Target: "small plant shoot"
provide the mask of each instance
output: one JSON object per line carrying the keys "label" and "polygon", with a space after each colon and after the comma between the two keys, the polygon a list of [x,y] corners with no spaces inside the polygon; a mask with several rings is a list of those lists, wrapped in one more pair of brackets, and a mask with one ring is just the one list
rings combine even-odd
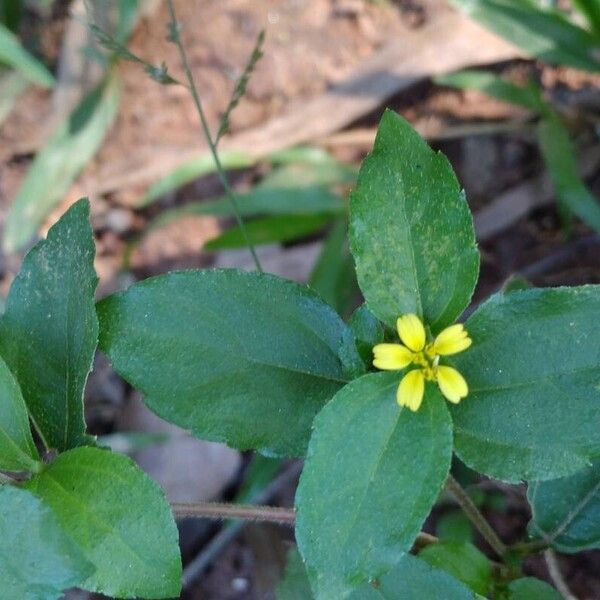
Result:
{"label": "small plant shoot", "polygon": [[[95,303],[94,243],[87,200],[76,202],[26,257],[10,292],[0,329],[0,506],[4,516],[0,541],[0,598],[57,599],[72,586],[118,598],[174,598],[181,592],[182,567],[174,514],[161,489],[128,458],[104,448],[86,430],[82,397],[97,346],[153,412],[202,438],[277,457],[305,459],[293,511],[274,507],[225,505],[223,516],[274,515],[279,522],[294,523],[298,550],[290,552],[289,578],[279,586],[279,597],[325,600],[447,600],[560,598],[555,588],[522,572],[523,558],[541,551],[575,552],[600,547],[600,286],[507,290],[492,296],[463,318],[478,280],[480,256],[467,200],[446,157],[433,151],[401,116],[386,110],[381,120],[373,150],[363,163],[350,203],[350,246],[364,303],[347,322],[311,288],[269,274],[228,269],[178,271],[147,279]],[[456,457],[474,472],[508,484],[526,482],[533,515],[526,538],[510,545],[497,534],[458,480]],[[423,532],[424,524],[445,489],[486,544],[487,555],[471,544],[469,523],[457,539],[445,540]]]}

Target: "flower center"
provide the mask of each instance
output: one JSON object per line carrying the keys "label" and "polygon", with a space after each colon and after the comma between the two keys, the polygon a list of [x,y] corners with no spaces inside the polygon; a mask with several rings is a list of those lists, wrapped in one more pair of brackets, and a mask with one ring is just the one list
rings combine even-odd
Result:
{"label": "flower center", "polygon": [[425,350],[414,354],[413,363],[423,368],[421,370],[423,375],[427,381],[437,381],[437,372],[440,356],[434,353],[433,344],[428,344]]}

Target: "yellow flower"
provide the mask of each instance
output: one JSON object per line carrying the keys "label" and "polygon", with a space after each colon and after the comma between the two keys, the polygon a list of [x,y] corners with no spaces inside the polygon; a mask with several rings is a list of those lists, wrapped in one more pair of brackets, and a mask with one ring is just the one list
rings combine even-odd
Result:
{"label": "yellow flower", "polygon": [[426,380],[436,382],[446,399],[455,404],[468,395],[468,386],[462,375],[454,368],[440,364],[440,357],[455,354],[466,350],[473,342],[462,324],[456,324],[446,328],[428,345],[426,331],[418,315],[408,314],[397,318],[397,330],[402,344],[385,343],[376,345],[373,349],[374,355],[373,365],[380,370],[401,370],[412,364],[417,367],[404,375],[397,390],[397,401],[399,405],[417,411],[423,400]]}

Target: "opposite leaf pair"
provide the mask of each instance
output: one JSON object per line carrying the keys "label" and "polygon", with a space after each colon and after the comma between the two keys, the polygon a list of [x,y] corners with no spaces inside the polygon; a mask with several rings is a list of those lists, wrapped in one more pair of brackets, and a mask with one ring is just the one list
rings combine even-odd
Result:
{"label": "opposite leaf pair", "polygon": [[[443,333],[467,307],[477,279],[479,259],[469,209],[446,158],[432,152],[406,122],[388,111],[382,119],[373,154],[365,161],[352,199],[351,235],[359,282],[369,308],[360,308],[348,325],[309,289],[273,276],[232,270],[173,273],[147,280],[98,304],[100,347],[109,355],[117,371],[144,393],[146,402],[157,413],[202,437],[283,456],[303,456],[309,450],[297,495],[297,538],[316,596],[327,599],[348,597],[370,581],[392,582],[447,478],[453,449],[471,468],[506,481],[545,480],[577,472],[600,455],[598,356],[600,293],[596,286],[526,291],[496,296],[480,307],[464,325]],[[31,440],[18,436],[27,420],[21,413],[11,430],[21,445],[18,453],[6,443],[6,461],[19,461],[19,470],[41,471],[27,486],[53,513],[70,541],[80,546],[87,561],[106,576],[113,561],[130,564],[113,553],[118,544],[103,545],[115,530],[98,527],[106,536],[92,534],[84,514],[62,511],[61,491],[68,487],[83,506],[97,498],[131,521],[138,518],[134,508],[156,501],[155,529],[127,527],[107,508],[105,523],[127,533],[127,540],[164,554],[155,561],[144,560],[145,571],[123,572],[142,584],[158,580],[154,587],[167,595],[178,589],[179,558],[174,555],[173,522],[161,493],[140,483],[135,503],[122,491],[113,498],[99,492],[118,488],[108,474],[129,469],[127,459],[93,448],[68,449],[92,441],[85,434],[80,398],[95,346],[93,250],[86,203],[78,203],[67,213],[42,244],[27,257],[20,278],[15,282],[1,326],[0,352],[21,385],[25,401],[46,446],[69,451],[41,470]],[[469,383],[469,396],[457,406],[447,404],[436,385],[425,383],[423,403],[416,413],[397,405],[398,373],[366,373],[371,347],[384,342],[385,326],[392,330],[399,315],[416,314],[426,324],[434,344],[467,345],[465,329],[474,341],[468,351],[443,357]],[[118,587],[88,587],[121,596],[149,594],[118,578]],[[427,349],[410,336],[405,341],[418,354]],[[165,543],[146,542],[150,530]],[[25,579],[23,590],[36,583]],[[29,495],[26,503],[40,507]],[[107,469],[95,461],[109,461]]]}
{"label": "opposite leaf pair", "polygon": [[362,375],[372,358],[370,348],[384,341],[384,330],[373,314],[392,330],[399,315],[415,314],[427,325],[433,340],[456,320],[469,303],[477,279],[479,260],[470,212],[447,159],[431,151],[407,123],[389,111],[382,119],[373,153],[364,162],[351,205],[351,241],[359,282],[369,309],[361,308],[347,325],[310,290],[269,275],[228,270],[172,273],[140,283],[99,303],[100,343],[118,372],[141,391],[153,411],[207,439],[222,441],[240,449],[255,449],[282,456],[302,456],[310,439],[305,469],[297,495],[297,537],[314,589],[320,598],[341,598],[390,570],[410,547],[446,480],[453,450],[471,467],[486,475],[512,482],[550,479],[576,472],[600,454],[600,432],[596,417],[600,394],[597,384],[600,295],[598,287],[534,290],[498,295],[482,305],[464,325],[474,343],[467,351],[443,358],[467,380],[470,395],[457,406],[446,405],[436,385],[425,384],[423,404],[416,413],[400,409],[394,399],[400,378],[395,372]]}
{"label": "opposite leaf pair", "polygon": [[[600,332],[591,314],[600,309],[600,290],[594,286],[566,289],[531,290],[493,297],[473,314],[464,326],[449,326],[467,306],[477,279],[478,261],[471,217],[451,168],[443,156],[433,153],[404,121],[388,111],[381,121],[373,153],[364,162],[351,203],[351,241],[360,285],[369,309],[391,329],[399,315],[416,314],[430,328],[433,340],[450,340],[450,350],[465,350],[471,337],[474,345],[467,352],[452,354],[452,364],[462,376],[453,376],[455,388],[447,395],[460,399],[469,384],[469,396],[449,413],[435,385],[425,384],[423,404],[415,414],[401,409],[394,403],[398,374],[368,374],[342,388],[317,416],[296,501],[298,511],[297,538],[317,598],[346,598],[360,583],[378,580],[407,553],[446,480],[453,450],[470,466],[484,474],[507,481],[544,480],[575,472],[600,453],[597,413],[600,395],[596,382],[600,371],[596,339]],[[383,334],[373,338],[375,366],[400,369],[421,360],[420,353],[428,349],[417,317],[403,317],[397,329],[405,347],[382,345]],[[406,377],[417,377],[413,368],[400,384],[400,403],[415,409],[421,398],[421,387],[403,396]],[[436,367],[428,359],[424,369]],[[566,357],[564,347],[573,348]]]}

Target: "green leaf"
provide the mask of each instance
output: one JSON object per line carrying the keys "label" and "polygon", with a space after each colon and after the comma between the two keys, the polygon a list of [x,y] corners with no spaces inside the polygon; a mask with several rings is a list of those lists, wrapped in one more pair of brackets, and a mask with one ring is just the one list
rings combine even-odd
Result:
{"label": "green leaf", "polygon": [[359,293],[352,257],[349,252],[347,236],[347,226],[345,220],[337,220],[333,225],[325,241],[318,259],[312,271],[308,285],[314,290],[329,304],[335,308],[338,313],[345,315],[350,307],[354,304]]}
{"label": "green leaf", "polygon": [[242,449],[259,449],[281,455],[301,456],[305,450],[313,417],[345,382],[361,373],[362,367],[351,333],[335,312],[307,288],[271,275],[228,270],[209,270],[173,273],[147,280],[102,301],[98,306],[101,327],[100,346],[108,354],[116,370],[128,381],[143,392],[147,404],[156,413],[206,439],[221,441]]}
{"label": "green leaf", "polygon": [[473,541],[473,532],[471,524],[469,520],[461,510],[452,510],[440,516],[436,524],[436,534],[442,541],[457,543],[464,543]]}
{"label": "green leaf", "polygon": [[600,547],[600,462],[596,461],[591,467],[582,470],[571,476],[549,481],[529,483],[528,498],[532,508],[533,517],[529,525],[529,532],[533,537],[542,539],[562,552],[572,553]]}
{"label": "green leaf", "polygon": [[474,591],[483,596],[487,596],[493,584],[491,565],[486,557],[472,543],[459,543],[441,542],[426,547],[419,553],[419,557],[430,565],[450,574],[456,579],[462,582]]}
{"label": "green leaf", "polygon": [[354,588],[389,571],[412,545],[441,490],[448,473],[452,451],[452,431],[450,417],[439,391],[433,385],[428,386],[421,410],[415,413],[399,407],[395,398],[399,380],[399,373],[377,373],[364,376],[348,384],[324,407],[315,420],[307,457],[296,496],[297,516],[296,536],[314,591],[319,598],[345,598]]}
{"label": "green leaf", "polygon": [[516,274],[511,275],[503,282],[501,291],[505,294],[509,294],[515,291],[520,291],[530,289],[534,286],[529,281],[520,275]]}
{"label": "green leaf", "polygon": [[[239,214],[244,217],[263,215],[289,215],[296,215],[306,217],[320,216],[324,214],[341,214],[344,210],[344,205],[340,197],[323,187],[317,186],[307,186],[309,187],[285,188],[257,187],[252,191],[242,194],[236,194],[236,200]],[[210,215],[224,217],[233,217],[235,213],[230,200],[226,196],[218,199],[189,203],[184,206],[163,212],[151,224],[152,229],[167,225],[183,217]]]}
{"label": "green leaf", "polygon": [[[316,214],[318,215],[280,215],[256,219],[245,223],[245,229],[250,240],[256,245],[293,241],[309,236],[324,228],[331,220],[331,215]],[[211,251],[236,248],[243,248],[248,245],[240,227],[236,226],[227,230],[219,236],[211,240],[204,245],[204,250]]]}
{"label": "green leaf", "polygon": [[[203,176],[216,172],[216,167],[212,155],[207,154],[195,159],[191,160],[179,166],[170,173],[152,185],[145,195],[138,204],[138,207],[144,207],[149,205],[164,195],[177,189]],[[248,154],[237,152],[223,152],[218,155],[224,169],[230,170],[235,169],[240,169],[252,166],[257,161]]]}
{"label": "green leaf", "polygon": [[233,500],[237,503],[251,503],[255,502],[258,495],[274,478],[281,469],[282,463],[280,459],[269,458],[259,454],[255,454],[249,464],[244,474],[244,480]]}
{"label": "green leaf", "polygon": [[463,10],[474,19],[534,57],[553,64],[568,66],[590,71],[600,71],[600,66],[597,56],[598,41],[593,35],[569,22],[558,10],[543,10],[531,3],[520,0],[451,0],[451,3]]}
{"label": "green leaf", "polygon": [[541,152],[557,193],[559,200],[571,211],[596,231],[600,231],[600,205],[598,201],[589,191],[580,177],[573,147],[568,133],[557,114],[551,113],[539,123],[538,138]]}
{"label": "green leaf", "polygon": [[433,567],[416,557],[406,553],[400,560],[395,568],[381,578],[376,585],[366,584],[350,596],[350,600],[432,600],[436,599],[451,600],[476,600],[481,597],[471,591],[444,571]]}
{"label": "green leaf", "polygon": [[600,36],[600,3],[596,0],[572,0],[572,4],[576,7],[587,20],[591,28],[596,36]]}
{"label": "green leaf", "polygon": [[39,456],[32,438],[26,407],[18,383],[2,359],[0,359],[0,469],[7,471],[37,471],[39,467]]}
{"label": "green leaf", "polygon": [[531,577],[526,577],[515,580],[509,584],[509,600],[563,600],[562,595],[555,589],[547,583],[538,579]]}
{"label": "green leaf", "polygon": [[535,111],[544,110],[546,105],[542,98],[539,88],[533,84],[522,86],[517,85],[488,71],[478,70],[468,70],[437,76],[434,80],[437,84],[460,89],[473,89],[484,93],[499,100]]}
{"label": "green leaf", "polygon": [[455,450],[464,462],[481,473],[509,482],[550,479],[573,473],[589,464],[590,460],[600,456],[600,430],[597,426],[597,403],[600,399],[600,370],[598,364],[598,340],[600,336],[600,286],[535,289],[496,295],[480,307],[465,324],[474,344],[469,350],[456,356],[453,362],[466,379],[470,389],[468,397],[452,410],[455,427]]}
{"label": "green leaf", "polygon": [[345,184],[351,184],[356,181],[357,169],[339,162],[327,155],[321,162],[302,162],[287,164],[277,168],[266,174],[259,184],[260,188],[292,188],[316,186],[337,186]]}
{"label": "green leaf", "polygon": [[365,304],[363,304],[355,310],[350,319],[348,324],[355,336],[357,348],[363,360],[368,367],[372,366],[373,356],[373,347],[378,344],[384,341],[384,337],[385,331],[383,326],[374,316],[369,310]]}
{"label": "green leaf", "polygon": [[311,591],[305,567],[301,557],[296,547],[292,547],[287,554],[287,563],[283,579],[279,585],[276,592],[277,600],[313,600],[314,597]]}
{"label": "green leaf", "polygon": [[87,590],[121,598],[162,598],[178,596],[181,585],[181,563],[178,544],[178,532],[169,506],[161,489],[127,457],[95,448],[78,448],[62,454],[41,473],[28,482],[25,486],[51,508],[61,526],[96,570],[80,587]]}
{"label": "green leaf", "polygon": [[97,280],[93,265],[95,250],[93,235],[89,220],[89,204],[87,200],[80,200],[70,208],[50,230],[47,239],[38,243],[26,256],[20,271],[10,289],[5,312],[0,321],[0,353],[20,384],[22,393],[35,426],[47,447],[62,450],[87,443],[83,410],[83,393],[87,377],[91,368],[97,343],[98,327],[94,303],[94,297]]}
{"label": "green leaf", "polygon": [[126,454],[130,454],[149,446],[164,444],[172,438],[172,435],[168,433],[148,433],[136,431],[120,431],[113,433],[104,435],[97,437],[97,446],[109,449],[115,452]]}
{"label": "green leaf", "polygon": [[17,31],[21,22],[23,10],[23,2],[20,0],[0,0],[0,22],[5,24],[8,29],[14,32]]}
{"label": "green leaf", "polygon": [[455,320],[469,303],[478,276],[479,256],[476,246],[471,214],[449,162],[443,155],[432,151],[407,122],[391,111],[386,111],[381,120],[373,152],[362,164],[356,189],[351,198],[351,245],[356,264],[358,280],[370,310],[390,327],[395,327],[396,320],[402,313],[417,313],[435,333]]}
{"label": "green leaf", "polygon": [[49,88],[54,85],[54,79],[45,66],[25,50],[15,35],[6,27],[0,23],[0,63],[8,66],[16,70],[31,82],[44,87]]}
{"label": "green leaf", "polygon": [[0,596],[5,599],[50,600],[59,600],[65,590],[79,585],[92,575],[94,568],[78,550],[77,546],[68,538],[50,509],[28,491],[10,486],[0,486],[0,511],[2,515],[0,522]]}
{"label": "green leaf", "polygon": [[117,77],[113,75],[83,99],[66,121],[55,132],[36,156],[24,180],[12,205],[7,218],[4,241],[4,248],[10,252],[21,249],[29,242],[48,215],[63,198],[76,177],[97,151],[116,115],[119,101],[119,87]]}
{"label": "green leaf", "polygon": [[[266,176],[258,187],[284,188],[297,187],[300,180],[303,185],[330,185],[334,183],[348,183],[354,181],[353,169],[341,164],[320,148],[310,147],[296,147],[274,152],[265,158],[265,162],[277,165],[284,165]],[[181,165],[151,187],[139,203],[140,207],[147,206],[159,198],[203,176],[216,172],[214,160],[209,153]],[[248,168],[256,164],[259,160],[250,154],[233,151],[223,151],[219,156],[222,166],[228,170]]]}

